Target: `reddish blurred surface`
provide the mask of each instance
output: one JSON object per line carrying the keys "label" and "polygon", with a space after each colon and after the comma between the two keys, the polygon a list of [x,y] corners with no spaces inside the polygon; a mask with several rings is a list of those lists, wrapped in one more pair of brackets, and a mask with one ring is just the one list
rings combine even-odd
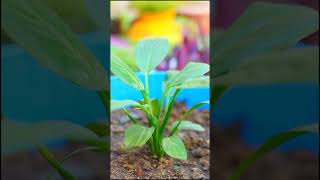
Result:
{"label": "reddish blurred surface", "polygon": [[[217,1],[215,11],[216,14],[214,20],[214,28],[221,28],[225,29],[229,27],[244,11],[248,6],[251,3],[257,1],[257,0],[225,0],[221,1]],[[319,0],[264,0],[264,2],[282,3],[289,4],[294,4],[307,6],[319,11]],[[319,31],[317,31],[317,32],[309,36],[301,41],[307,44],[318,45],[319,43]]]}

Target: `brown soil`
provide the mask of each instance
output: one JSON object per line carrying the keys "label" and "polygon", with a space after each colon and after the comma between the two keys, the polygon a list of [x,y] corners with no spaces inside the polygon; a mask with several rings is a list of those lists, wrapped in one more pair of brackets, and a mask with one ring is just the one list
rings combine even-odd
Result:
{"label": "brown soil", "polygon": [[[146,145],[141,148],[131,150],[127,152],[121,152],[120,147],[123,139],[124,131],[132,122],[124,122],[125,118],[124,114],[120,111],[114,111],[111,115],[111,165],[111,169],[110,173],[111,179],[173,179],[171,178],[179,179],[209,179],[209,173],[210,145],[209,147],[210,140],[209,129],[210,131],[209,116],[209,112],[206,110],[197,110],[189,115],[188,120],[200,124],[205,128],[205,132],[198,132],[185,130],[179,133],[185,144],[188,154],[188,159],[184,161],[170,158],[169,156],[165,156],[160,160],[158,160],[150,154],[147,145]],[[171,116],[169,120],[168,126],[175,120],[180,117],[181,113],[186,111],[185,105],[182,103],[176,103],[173,108]],[[147,120],[143,112],[136,110],[130,110],[140,122],[147,124]]]}

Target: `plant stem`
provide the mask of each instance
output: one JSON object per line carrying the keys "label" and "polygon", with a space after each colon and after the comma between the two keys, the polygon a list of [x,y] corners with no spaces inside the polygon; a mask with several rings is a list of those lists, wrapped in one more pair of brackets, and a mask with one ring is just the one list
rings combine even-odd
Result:
{"label": "plant stem", "polygon": [[131,116],[129,112],[124,108],[121,109],[124,111],[124,112],[134,124],[140,125],[140,124],[135,118]]}
{"label": "plant stem", "polygon": [[162,94],[161,99],[159,103],[159,110],[157,116],[158,119],[160,119],[161,109],[162,111],[162,105],[166,94],[170,88],[171,87],[167,86],[166,87],[163,93]]}
{"label": "plant stem", "polygon": [[169,106],[164,118],[161,125],[159,135],[160,133],[160,137],[164,136],[163,135],[164,130],[169,118],[172,108],[177,96],[181,89],[177,89],[174,94]]}
{"label": "plant stem", "polygon": [[63,179],[70,180],[74,180],[76,179],[73,175],[63,168],[61,162],[58,161],[54,156],[45,146],[41,144],[37,144],[36,147],[37,149],[40,153],[48,162],[60,175]]}

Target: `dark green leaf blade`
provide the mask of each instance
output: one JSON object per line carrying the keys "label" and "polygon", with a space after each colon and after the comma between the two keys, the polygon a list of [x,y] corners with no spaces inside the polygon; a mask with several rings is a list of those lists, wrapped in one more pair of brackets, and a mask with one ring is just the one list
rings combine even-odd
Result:
{"label": "dark green leaf blade", "polygon": [[251,164],[266,154],[280,145],[286,142],[299,136],[304,135],[310,133],[319,133],[319,124],[312,124],[306,126],[300,127],[284,132],[273,135],[265,141],[265,143],[258,148],[255,152],[251,154],[248,158],[241,162],[241,163],[238,167],[229,178],[229,180],[235,180],[239,178],[250,166]]}
{"label": "dark green leaf blade", "polygon": [[286,50],[265,54],[264,53],[258,56],[250,58],[245,62],[230,70],[230,72],[224,76],[221,76],[213,80],[217,84],[234,85],[239,85],[262,84],[278,83],[299,82],[312,82],[319,83],[319,47],[309,47],[307,48],[303,48]]}
{"label": "dark green leaf blade", "polygon": [[306,7],[300,6],[258,2],[256,3],[252,3],[244,13],[237,19],[233,25],[220,36],[215,39],[212,43],[212,66],[214,71],[212,77],[217,77],[230,71],[230,69],[245,61],[249,57],[255,56],[261,53],[268,53],[289,48],[295,46],[298,41],[318,30],[319,26],[319,15],[316,11]]}
{"label": "dark green leaf blade", "polygon": [[85,46],[81,44],[80,40],[76,36],[62,21],[56,14],[41,1],[35,0],[26,1],[24,0],[4,0],[1,9],[1,27],[15,42],[29,52],[34,58],[36,60],[50,70],[56,73],[78,85],[93,90],[107,90],[107,74],[104,68]]}

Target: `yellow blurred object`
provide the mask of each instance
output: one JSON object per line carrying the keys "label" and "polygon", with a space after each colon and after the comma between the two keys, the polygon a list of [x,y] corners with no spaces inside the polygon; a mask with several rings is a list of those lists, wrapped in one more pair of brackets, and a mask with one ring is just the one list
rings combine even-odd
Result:
{"label": "yellow blurred object", "polygon": [[128,35],[129,39],[134,41],[135,42],[136,42],[145,37],[153,36],[157,36],[167,38],[169,42],[171,45],[175,45],[181,42],[182,40],[182,27],[176,21],[176,14],[175,9],[171,9],[167,10],[154,12],[143,12],[139,17],[139,18],[134,21],[132,25],[129,29],[128,31]]}

